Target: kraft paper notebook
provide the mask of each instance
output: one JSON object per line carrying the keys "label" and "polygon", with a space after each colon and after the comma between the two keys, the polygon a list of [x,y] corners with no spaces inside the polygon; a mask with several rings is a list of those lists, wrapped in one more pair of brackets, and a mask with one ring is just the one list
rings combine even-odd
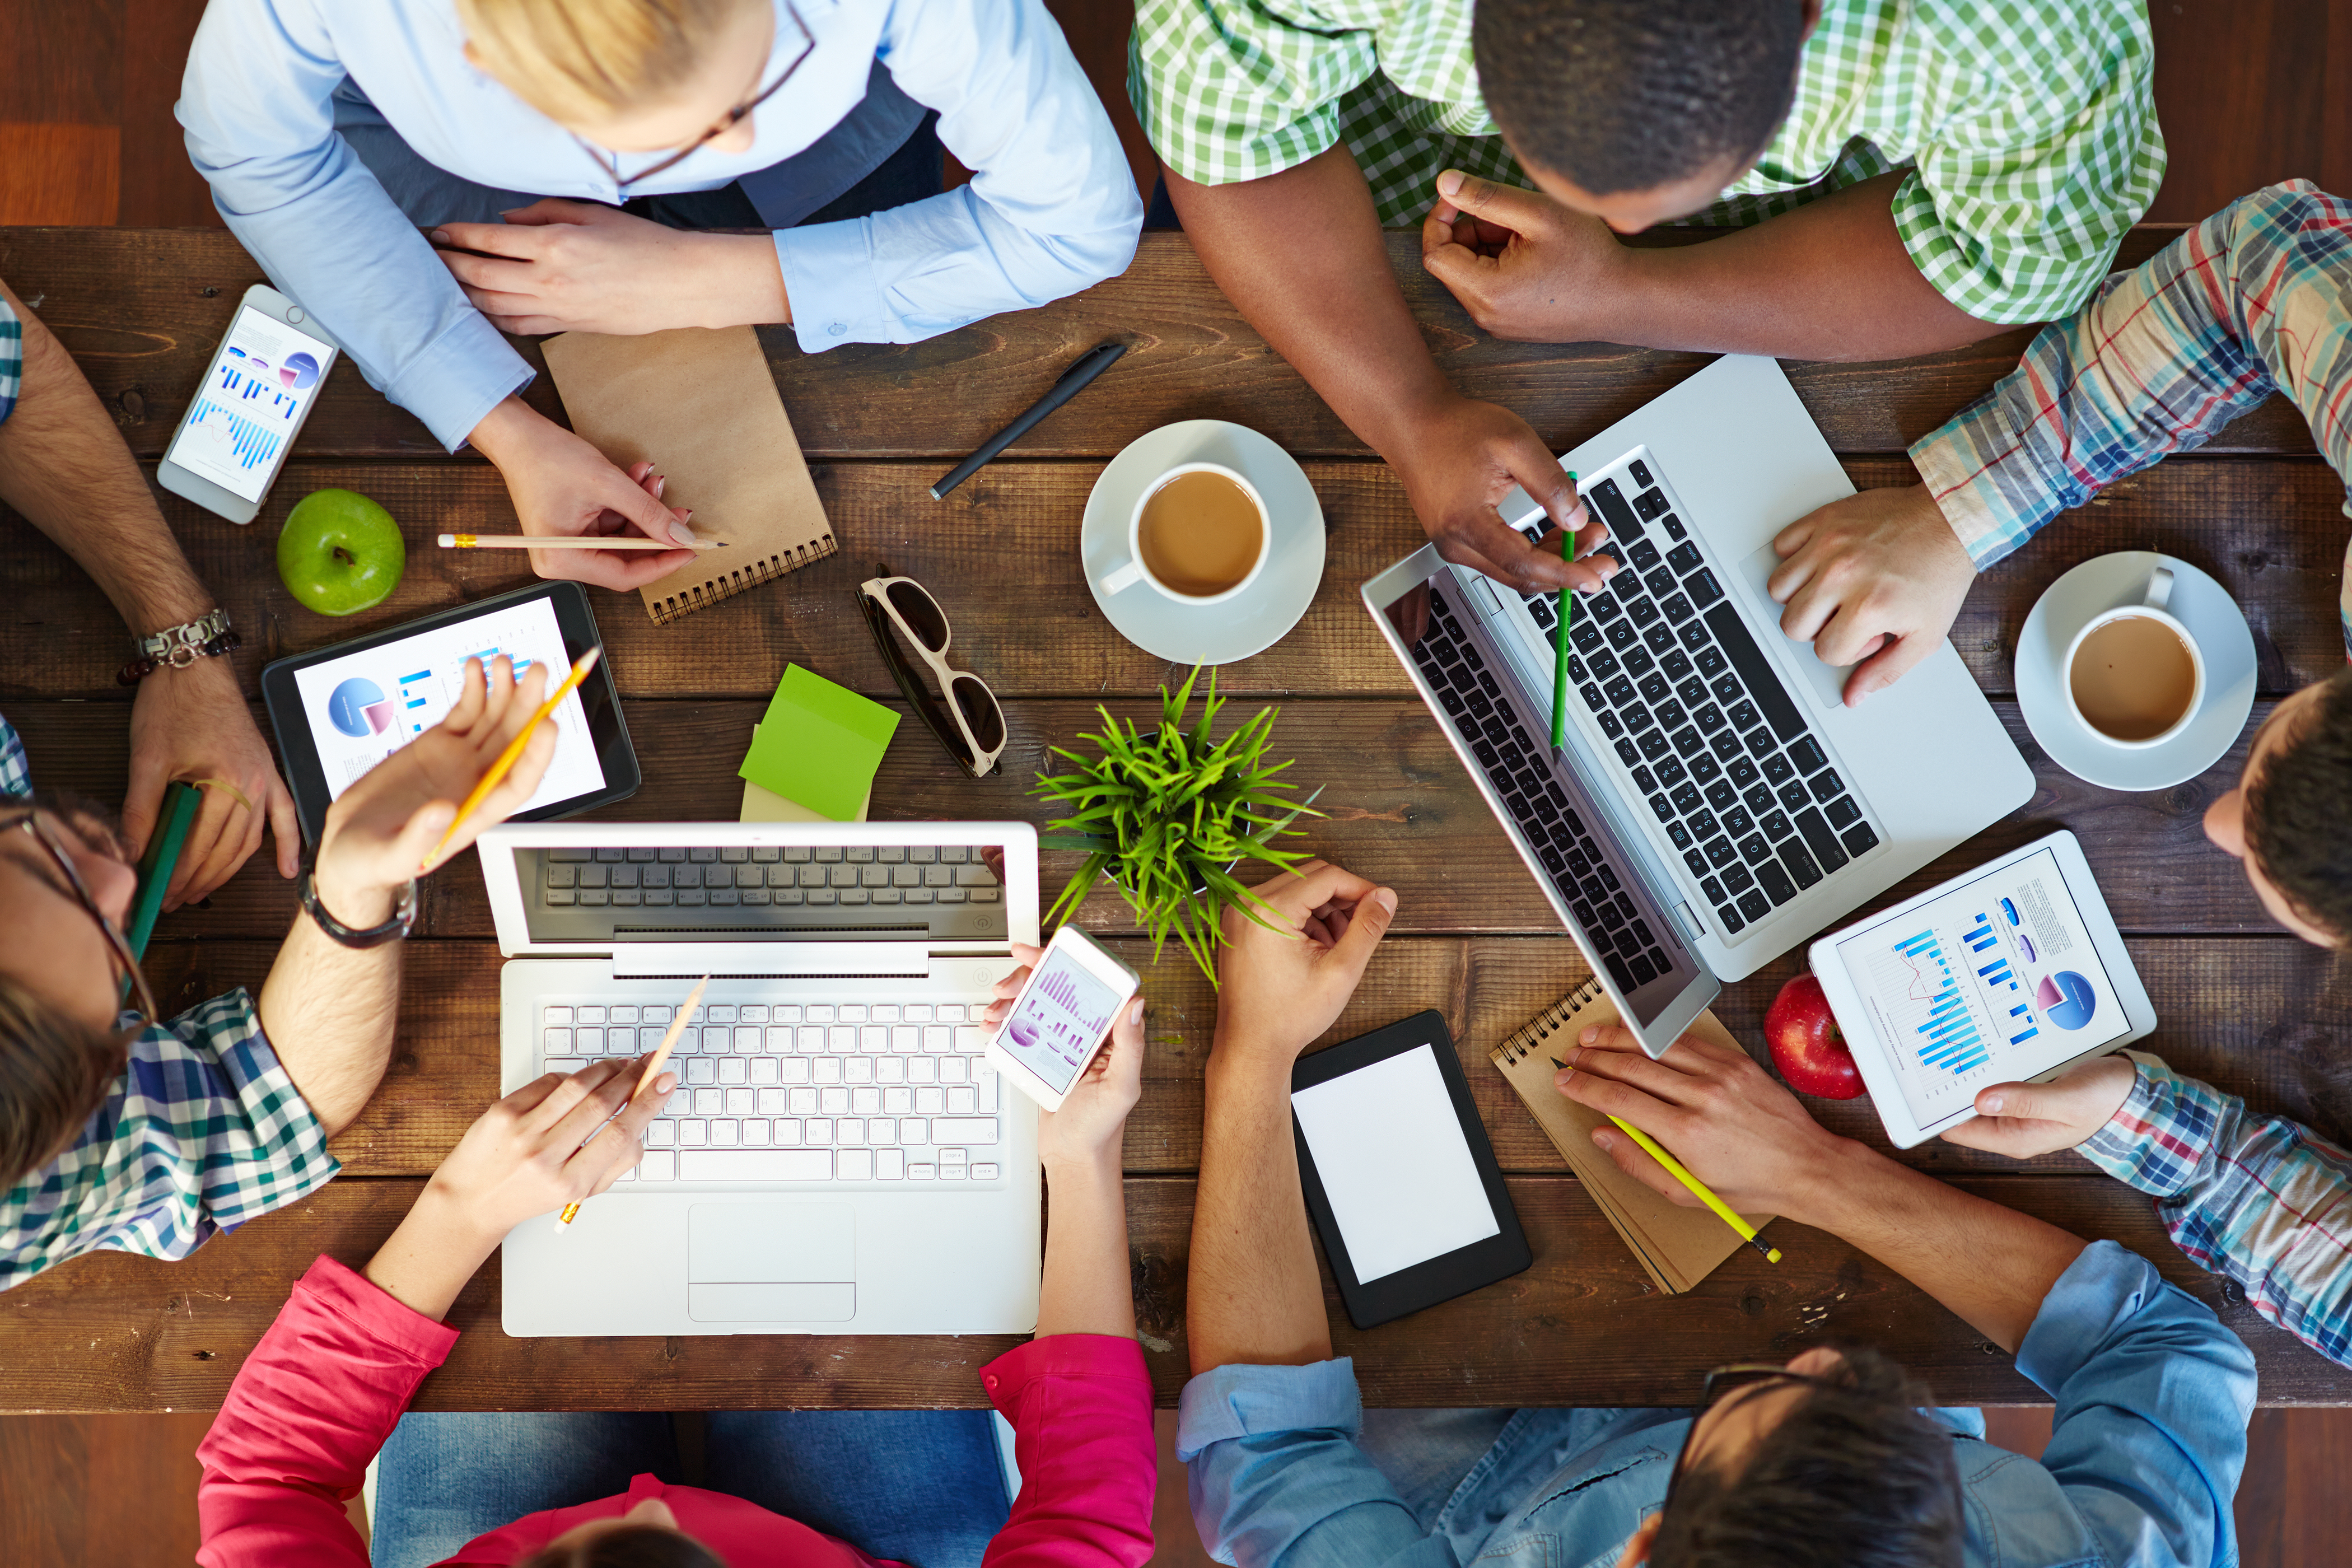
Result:
{"label": "kraft paper notebook", "polygon": [[[1704,1208],[1682,1208],[1625,1173],[1590,1141],[1593,1128],[1607,1124],[1606,1117],[1560,1095],[1554,1086],[1556,1058],[1568,1059],[1583,1027],[1617,1022],[1620,1015],[1597,982],[1589,980],[1490,1052],[1490,1058],[1528,1107],[1578,1178],[1662,1291],[1679,1294],[1690,1289],[1746,1243],[1717,1216]],[[1738,1047],[1710,1011],[1696,1019],[1686,1032],[1733,1048]],[[1747,1214],[1748,1222],[1760,1229],[1773,1216]]]}
{"label": "kraft paper notebook", "polygon": [[691,510],[697,532],[729,542],[640,590],[652,620],[663,624],[833,554],[837,547],[754,329],[745,326],[718,330],[683,329],[626,338],[572,331],[545,341],[542,350],[575,431],[622,468],[648,458],[666,478],[665,504]]}

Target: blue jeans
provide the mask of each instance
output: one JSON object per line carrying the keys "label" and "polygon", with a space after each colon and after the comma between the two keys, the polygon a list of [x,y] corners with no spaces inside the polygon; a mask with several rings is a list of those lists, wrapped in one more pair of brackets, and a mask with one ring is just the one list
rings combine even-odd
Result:
{"label": "blue jeans", "polygon": [[[707,1417],[705,1474],[696,1484],[737,1497],[850,1542],[873,1556],[928,1568],[974,1568],[1008,1518],[1012,1500],[990,1415],[984,1411],[715,1412]],[[410,1414],[404,1416],[380,1454],[372,1559],[376,1568],[421,1568],[451,1556],[470,1539],[530,1513],[575,1505],[625,1492],[634,1475],[650,1472],[673,1484],[684,1479],[670,1416],[657,1413]]]}

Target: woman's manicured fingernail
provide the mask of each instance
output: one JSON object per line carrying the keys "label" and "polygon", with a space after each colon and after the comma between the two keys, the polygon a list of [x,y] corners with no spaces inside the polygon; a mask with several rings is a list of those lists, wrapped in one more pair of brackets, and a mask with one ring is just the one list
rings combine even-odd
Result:
{"label": "woman's manicured fingernail", "polygon": [[1591,1137],[1596,1148],[1605,1153],[1613,1153],[1615,1145],[1614,1134],[1604,1131],[1596,1131]]}
{"label": "woman's manicured fingernail", "polygon": [[1129,1023],[1133,1026],[1139,1026],[1142,1022],[1145,1006],[1144,999],[1139,995],[1132,1001],[1129,1012]]}
{"label": "woman's manicured fingernail", "polygon": [[670,526],[670,531],[674,541],[682,545],[691,545],[698,542],[698,537],[693,530],[683,521],[673,521]]}
{"label": "woman's manicured fingernail", "polygon": [[1585,1027],[1579,1036],[1580,1043],[1585,1045],[1590,1045],[1597,1039],[1599,1029],[1597,1026]]}

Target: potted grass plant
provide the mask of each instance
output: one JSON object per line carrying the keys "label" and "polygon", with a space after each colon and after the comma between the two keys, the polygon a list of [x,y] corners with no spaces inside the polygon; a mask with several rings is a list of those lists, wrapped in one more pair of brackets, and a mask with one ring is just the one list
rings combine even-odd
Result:
{"label": "potted grass plant", "polygon": [[1233,872],[1243,860],[1286,869],[1307,857],[1275,844],[1298,815],[1311,812],[1311,800],[1291,800],[1293,785],[1278,778],[1291,762],[1269,763],[1265,756],[1276,709],[1267,708],[1219,741],[1211,732],[1220,707],[1213,670],[1199,717],[1188,730],[1184,720],[1200,671],[1197,666],[1179,690],[1162,689],[1162,711],[1155,730],[1118,721],[1101,707],[1102,732],[1080,737],[1097,749],[1092,756],[1055,746],[1053,753],[1075,765],[1072,772],[1040,776],[1032,793],[1063,805],[1070,815],[1048,823],[1039,841],[1046,848],[1083,851],[1087,858],[1046,912],[1048,924],[1074,913],[1100,879],[1108,875],[1153,940],[1155,962],[1171,935],[1181,942],[1213,984],[1222,911],[1233,906],[1264,925],[1264,903]]}

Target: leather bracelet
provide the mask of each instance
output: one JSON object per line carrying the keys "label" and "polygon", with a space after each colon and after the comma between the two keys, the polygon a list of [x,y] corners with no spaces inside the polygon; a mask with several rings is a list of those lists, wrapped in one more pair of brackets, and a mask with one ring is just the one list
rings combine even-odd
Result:
{"label": "leather bracelet", "polygon": [[345,926],[326,910],[317,895],[312,868],[306,867],[301,881],[300,900],[302,909],[325,934],[341,945],[355,949],[369,949],[404,938],[412,928],[417,914],[416,881],[411,878],[399,895],[393,918],[374,927],[359,929]]}
{"label": "leather bracelet", "polygon": [[205,657],[219,657],[242,646],[242,638],[232,627],[225,609],[215,608],[202,617],[145,637],[133,637],[133,658],[117,672],[118,685],[132,686],[160,668],[184,668]]}

